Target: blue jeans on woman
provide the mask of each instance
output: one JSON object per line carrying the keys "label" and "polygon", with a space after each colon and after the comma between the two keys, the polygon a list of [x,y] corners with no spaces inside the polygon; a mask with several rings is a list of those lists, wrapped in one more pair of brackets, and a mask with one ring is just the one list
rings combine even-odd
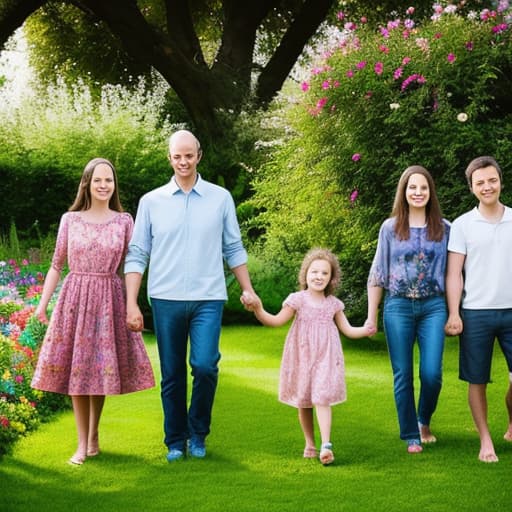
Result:
{"label": "blue jeans on woman", "polygon": [[[187,438],[203,442],[210,431],[211,415],[218,378],[218,363],[220,359],[219,342],[224,301],[220,300],[202,301],[173,301],[152,298],[151,301],[161,369],[161,397],[164,415],[164,442],[169,449],[185,450]],[[190,338],[189,362],[193,379],[190,406],[187,409],[187,346]]]}
{"label": "blue jeans on woman", "polygon": [[[383,315],[384,327],[394,379],[394,395],[400,427],[400,438],[404,440],[420,439],[418,422],[423,425],[430,425],[431,418],[436,408],[442,384],[442,361],[445,337],[444,328],[447,318],[447,309],[444,296],[438,296],[422,299],[412,299],[386,295]],[[419,371],[420,387],[418,408],[416,411],[414,388],[414,342],[418,340],[420,365]]]}

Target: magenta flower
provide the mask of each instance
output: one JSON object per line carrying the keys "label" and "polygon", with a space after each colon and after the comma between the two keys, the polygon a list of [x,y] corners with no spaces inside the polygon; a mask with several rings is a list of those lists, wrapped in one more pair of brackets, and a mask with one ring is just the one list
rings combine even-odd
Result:
{"label": "magenta flower", "polygon": [[330,85],[330,81],[329,80],[325,80],[322,84],[322,89],[329,89]]}
{"label": "magenta flower", "polygon": [[417,74],[415,73],[406,78],[402,83],[401,88],[403,92],[411,83],[415,82],[419,84],[423,84],[427,81],[423,75]]}
{"label": "magenta flower", "polygon": [[353,22],[348,22],[344,24],[344,29],[350,31],[354,31],[357,29],[357,25]]}
{"label": "magenta flower", "polygon": [[345,14],[341,11],[340,10],[337,14],[337,18],[340,20],[343,20],[345,16]]}
{"label": "magenta flower", "polygon": [[352,161],[356,162],[360,160],[361,158],[361,154],[359,153],[354,153],[352,156]]}
{"label": "magenta flower", "polygon": [[406,13],[407,15],[411,15],[414,14],[415,10],[415,8],[411,6],[407,8]]}
{"label": "magenta flower", "polygon": [[316,106],[317,106],[317,109],[321,110],[326,104],[328,100],[328,98],[326,97],[321,97],[323,98],[319,99]]}
{"label": "magenta flower", "polygon": [[447,56],[447,59],[449,63],[453,63],[456,59],[456,57],[453,53],[449,53]]}
{"label": "magenta flower", "polygon": [[16,375],[14,380],[15,380],[16,383],[22,383],[24,381],[24,377],[21,375]]}
{"label": "magenta flower", "polygon": [[404,57],[402,60],[402,65],[404,65],[404,66],[411,62],[411,58],[409,57]]}
{"label": "magenta flower", "polygon": [[468,51],[472,51],[474,47],[474,43],[471,41],[467,41],[469,42],[465,43],[465,47]]}
{"label": "magenta flower", "polygon": [[384,67],[382,62],[380,61],[379,61],[375,63],[374,70],[377,75],[381,75],[383,72],[383,67]]}
{"label": "magenta flower", "polygon": [[367,18],[364,16],[363,15],[360,19],[360,20],[362,24],[366,24],[367,22]]}
{"label": "magenta flower", "polygon": [[355,202],[359,194],[358,190],[356,189],[354,189],[350,195],[350,202],[353,203]]}
{"label": "magenta flower", "polygon": [[301,84],[301,88],[303,92],[307,92],[310,88],[310,84],[308,82],[304,82]]}
{"label": "magenta flower", "polygon": [[360,70],[364,69],[365,65],[366,67],[367,62],[365,61],[361,61],[357,63],[356,67]]}
{"label": "magenta flower", "polygon": [[389,48],[388,47],[384,45],[380,45],[379,48],[380,51],[386,54],[390,53],[389,52]]}
{"label": "magenta flower", "polygon": [[398,80],[402,75],[403,71],[403,68],[402,67],[399,67],[394,71],[393,76],[394,80]]}
{"label": "magenta flower", "polygon": [[346,75],[348,78],[352,78],[354,76],[354,72],[352,70],[348,70],[346,73]]}
{"label": "magenta flower", "polygon": [[508,27],[506,23],[502,23],[502,24],[497,25],[492,28],[492,32],[495,34],[498,34],[506,30],[507,30]]}
{"label": "magenta flower", "polygon": [[380,28],[381,35],[385,38],[389,38],[389,30],[383,27]]}

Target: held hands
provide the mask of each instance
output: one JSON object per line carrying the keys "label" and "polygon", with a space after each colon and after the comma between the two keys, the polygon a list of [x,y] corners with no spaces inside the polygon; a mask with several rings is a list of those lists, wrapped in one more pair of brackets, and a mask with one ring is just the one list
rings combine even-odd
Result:
{"label": "held hands", "polygon": [[134,332],[138,332],[142,331],[144,327],[143,318],[142,314],[138,306],[131,308],[127,308],[127,314],[126,321],[128,329]]}
{"label": "held hands", "polygon": [[240,300],[246,310],[253,312],[262,307],[262,303],[260,298],[254,293],[250,292],[246,290],[241,294]]}
{"label": "held hands", "polygon": [[377,329],[376,324],[373,320],[367,319],[363,325],[363,327],[366,331],[368,336],[372,336],[377,333]]}

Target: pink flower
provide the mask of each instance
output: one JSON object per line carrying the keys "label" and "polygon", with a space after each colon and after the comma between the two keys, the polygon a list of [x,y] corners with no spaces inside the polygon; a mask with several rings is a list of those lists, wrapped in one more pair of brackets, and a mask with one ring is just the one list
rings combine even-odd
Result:
{"label": "pink flower", "polygon": [[29,261],[27,259],[23,259],[22,261],[22,265],[25,266],[29,265]]}
{"label": "pink flower", "polygon": [[437,32],[434,36],[435,39],[440,39],[442,36],[442,34],[438,32],[438,34]]}
{"label": "pink flower", "polygon": [[474,43],[471,41],[467,41],[469,42],[465,43],[465,47],[468,51],[472,51],[474,47]]}
{"label": "pink flower", "polygon": [[326,104],[328,100],[327,97],[322,97],[324,98],[319,99],[316,106],[317,106],[317,109],[321,110]]}
{"label": "pink flower", "polygon": [[403,68],[401,67],[399,67],[394,71],[393,76],[394,80],[395,80],[399,79],[402,75],[403,71]]}
{"label": "pink flower", "polygon": [[356,189],[354,189],[351,194],[350,197],[350,202],[353,203],[355,202],[359,194],[358,190]]}
{"label": "pink flower", "polygon": [[402,65],[404,65],[404,66],[411,62],[411,58],[409,57],[404,57],[402,60]]}
{"label": "pink flower", "polygon": [[337,14],[337,18],[340,20],[343,20],[345,16],[345,14],[341,11],[340,10]]}
{"label": "pink flower", "polygon": [[377,75],[381,75],[383,72],[383,63],[379,61],[375,63],[374,70]]}
{"label": "pink flower", "polygon": [[15,382],[20,383],[22,383],[24,381],[24,377],[21,375],[16,375],[15,378]]}
{"label": "pink flower", "polygon": [[350,31],[354,31],[357,29],[357,25],[353,22],[352,22],[345,23],[344,28],[344,29]]}
{"label": "pink flower", "polygon": [[447,56],[447,59],[449,63],[453,63],[456,59],[456,57],[453,53],[449,53]]}
{"label": "pink flower", "polygon": [[411,15],[414,14],[415,10],[415,8],[411,6],[407,8],[406,13],[407,15]]}
{"label": "pink flower", "polygon": [[330,81],[329,80],[325,80],[322,84],[322,89],[329,89],[330,85]]}
{"label": "pink flower", "polygon": [[352,78],[354,76],[354,72],[352,70],[348,70],[346,73],[346,75],[348,78]]}
{"label": "pink flower", "polygon": [[380,51],[386,54],[390,53],[389,52],[389,48],[388,47],[384,45],[380,45],[379,48]]}
{"label": "pink flower", "polygon": [[360,160],[361,158],[361,157],[360,153],[354,153],[352,156],[352,161],[356,162]]}
{"label": "pink flower", "polygon": [[385,38],[389,38],[389,30],[383,27],[380,28],[381,35]]}
{"label": "pink flower", "polygon": [[502,23],[502,24],[497,25],[492,28],[492,32],[495,34],[498,34],[506,30],[507,30],[508,27],[506,23]]}
{"label": "pink flower", "polygon": [[363,24],[367,23],[367,18],[364,16],[360,18],[361,23]]}
{"label": "pink flower", "polygon": [[364,69],[365,65],[366,67],[367,62],[365,61],[361,61],[357,63],[356,67],[360,70]]}
{"label": "pink flower", "polygon": [[308,82],[304,82],[301,84],[301,88],[303,92],[307,92],[310,88],[310,84]]}

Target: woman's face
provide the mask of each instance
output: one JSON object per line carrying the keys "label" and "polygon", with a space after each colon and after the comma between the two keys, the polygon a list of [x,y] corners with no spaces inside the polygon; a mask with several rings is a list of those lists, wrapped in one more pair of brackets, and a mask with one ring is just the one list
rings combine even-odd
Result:
{"label": "woman's face", "polygon": [[425,176],[421,174],[412,174],[408,180],[405,192],[406,200],[410,208],[425,208],[430,198],[430,191],[428,182]]}
{"label": "woman's face", "polygon": [[109,202],[115,190],[115,183],[112,169],[108,164],[100,163],[95,167],[91,178],[90,187],[91,199],[101,202],[105,201]]}

